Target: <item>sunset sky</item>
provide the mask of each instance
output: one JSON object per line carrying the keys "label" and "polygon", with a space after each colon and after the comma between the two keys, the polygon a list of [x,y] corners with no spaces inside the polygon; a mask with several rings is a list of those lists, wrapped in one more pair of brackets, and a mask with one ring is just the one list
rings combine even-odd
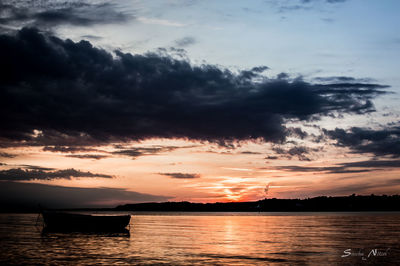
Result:
{"label": "sunset sky", "polygon": [[193,0],[133,1],[28,1],[0,0],[0,113],[0,203],[33,204],[41,203],[50,207],[114,206],[122,203],[172,201],[210,202],[251,201],[266,198],[298,198],[358,194],[398,194],[400,190],[400,75],[400,2],[396,0],[317,0],[201,1]]}

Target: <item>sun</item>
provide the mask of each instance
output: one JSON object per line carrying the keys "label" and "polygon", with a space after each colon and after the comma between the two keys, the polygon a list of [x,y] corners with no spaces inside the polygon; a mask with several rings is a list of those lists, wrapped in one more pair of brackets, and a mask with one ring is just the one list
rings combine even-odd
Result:
{"label": "sun", "polygon": [[230,191],[232,190],[226,189],[224,190],[225,196],[225,197],[227,200],[228,201],[234,201],[236,202],[241,200],[241,196],[240,193],[235,192],[237,193]]}

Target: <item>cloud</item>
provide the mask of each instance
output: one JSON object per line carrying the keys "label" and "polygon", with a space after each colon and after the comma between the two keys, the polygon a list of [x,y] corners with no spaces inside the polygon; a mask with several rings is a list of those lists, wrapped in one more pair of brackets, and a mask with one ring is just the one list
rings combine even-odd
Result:
{"label": "cloud", "polygon": [[385,168],[400,167],[400,160],[370,160],[366,161],[362,161],[354,162],[342,163],[341,165],[345,166],[346,167],[355,167],[374,168]]}
{"label": "cloud", "polygon": [[18,165],[21,167],[25,169],[35,170],[48,171],[56,170],[55,168],[51,168],[38,166],[32,165]]}
{"label": "cloud", "polygon": [[0,14],[0,23],[5,25],[20,26],[33,26],[44,29],[48,29],[60,25],[90,26],[96,24],[121,23],[126,21],[132,18],[132,15],[121,11],[117,11],[117,7],[115,4],[106,2],[94,4],[87,1],[72,1],[58,2],[46,0],[44,1],[21,1],[5,0],[0,3],[0,8],[2,11]]}
{"label": "cloud", "polygon": [[287,155],[292,156],[296,156],[302,161],[310,161],[310,159],[304,154],[306,154],[310,153],[311,149],[305,146],[296,146],[291,148],[287,151]]}
{"label": "cloud", "polygon": [[322,11],[324,9],[320,9],[327,5],[332,6],[329,4],[334,4],[343,3],[347,1],[348,0],[267,0],[263,2],[265,2],[280,13],[284,13],[289,12],[301,10],[307,10],[305,11],[317,9]]}
{"label": "cloud", "polygon": [[294,131],[285,127],[286,120],[306,121],[337,113],[350,113],[364,114],[374,110],[372,99],[383,93],[386,86],[370,83],[355,83],[347,82],[327,84],[311,83],[298,79],[293,80],[268,78],[259,73],[266,68],[257,68],[237,74],[213,65],[194,66],[184,60],[177,60],[167,56],[152,53],[141,55],[116,51],[114,55],[93,46],[87,41],[74,42],[41,33],[35,29],[24,28],[13,35],[0,35],[0,56],[2,60],[0,75],[0,111],[6,115],[0,125],[0,146],[27,145],[68,146],[84,146],[104,143],[155,138],[179,138],[224,144],[230,141],[257,140],[279,143]]}
{"label": "cloud", "polygon": [[82,147],[80,146],[45,146],[43,149],[43,151],[57,152],[66,153],[71,153],[84,152],[88,152],[99,151],[98,149]]}
{"label": "cloud", "polygon": [[335,140],[337,146],[346,147],[350,148],[356,153],[371,153],[377,156],[389,156],[395,158],[400,157],[400,127],[395,126],[393,127],[387,127],[380,129],[371,129],[367,128],[353,127],[347,130],[337,128],[333,130],[323,130],[324,134],[329,138]]}
{"label": "cloud", "polygon": [[117,151],[111,152],[112,154],[117,155],[122,155],[130,157],[135,160],[137,157],[149,155],[157,155],[161,153],[168,152],[172,151],[179,148],[189,148],[193,146],[185,146],[181,147],[175,146],[154,146],[152,147],[138,147],[127,149],[122,149]]}
{"label": "cloud", "polygon": [[[102,159],[111,157],[113,155],[130,157],[135,160],[138,157],[150,155],[156,155],[172,151],[178,149],[192,148],[197,146],[193,145],[183,146],[177,146],[165,145],[167,146],[159,145],[155,145],[148,147],[137,147],[125,148],[125,146],[121,144],[117,145],[114,145],[115,151],[107,151],[99,149],[87,147],[79,146],[44,146],[43,151],[59,152],[64,153],[73,153],[68,155],[65,155],[65,157],[77,158],[82,159]],[[83,152],[89,152],[84,154],[75,154],[77,153],[81,153]],[[90,152],[99,152],[102,154],[91,153]]]}
{"label": "cloud", "polygon": [[260,73],[261,73],[269,69],[269,67],[265,66],[258,66],[253,68],[249,70],[244,70],[240,71],[240,76],[242,79],[249,80],[260,78]]}
{"label": "cloud", "polygon": [[278,166],[273,168],[275,169],[293,172],[325,172],[330,174],[345,173],[354,173],[369,172],[372,170],[368,169],[348,169],[342,166],[322,167],[318,167],[298,166],[293,166],[288,165],[290,166]]}
{"label": "cloud", "polygon": [[[271,149],[276,152],[275,153],[280,155],[282,157],[288,159],[293,159],[291,158],[296,157],[301,161],[309,161],[311,160],[307,155],[320,150],[321,149],[315,148],[311,148],[304,146],[300,146],[298,145],[293,147],[285,149],[279,146],[276,146]],[[268,159],[274,158],[274,156],[273,156]]]}
{"label": "cloud", "polygon": [[17,155],[4,152],[0,152],[0,157],[9,158],[13,158],[17,156]]}
{"label": "cloud", "polygon": [[99,40],[103,39],[103,37],[94,35],[84,35],[80,37],[84,39],[95,40]]}
{"label": "cloud", "polygon": [[257,155],[262,154],[260,152],[246,151],[243,151],[239,152],[240,154],[251,155]]}
{"label": "cloud", "polygon": [[309,134],[301,129],[302,128],[298,128],[290,127],[291,128],[287,128],[287,132],[289,136],[296,137],[302,139],[304,139],[309,136]]}
{"label": "cloud", "polygon": [[178,179],[187,179],[200,178],[200,175],[198,174],[182,173],[160,173],[158,174],[162,175]]}
{"label": "cloud", "polygon": [[99,174],[88,172],[84,172],[77,170],[73,169],[55,170],[49,170],[45,168],[37,169],[30,169],[12,168],[14,169],[2,170],[0,172],[0,180],[14,181],[31,180],[42,180],[65,179],[70,179],[74,177],[97,178],[97,177],[102,178],[113,178],[113,176],[103,174]]}
{"label": "cloud", "polygon": [[12,182],[1,182],[0,191],[0,206],[5,207],[11,204],[15,205],[24,206],[35,207],[39,204],[49,208],[71,208],[94,207],[113,207],[120,204],[144,202],[157,202],[169,200],[171,197],[147,194],[116,188],[89,188],[69,187],[55,186],[40,184]]}
{"label": "cloud", "polygon": [[329,76],[325,77],[317,77],[313,79],[318,82],[329,83],[348,82],[354,83],[357,82],[372,82],[372,80],[367,78],[357,79],[353,77],[345,76]]}
{"label": "cloud", "polygon": [[74,154],[72,155],[66,155],[65,157],[75,158],[82,159],[93,159],[98,160],[110,157],[106,155],[96,154]]}
{"label": "cloud", "polygon": [[[73,153],[65,156],[66,157],[82,159],[93,159],[98,160],[110,157],[109,152],[93,148],[89,148],[80,146],[46,146],[41,150],[46,151],[54,152],[67,153]],[[99,154],[91,153],[89,152],[100,152],[104,154]],[[75,154],[77,153],[81,153],[84,152],[88,152],[90,153],[80,154]]]}
{"label": "cloud", "polygon": [[196,39],[194,37],[188,36],[183,38],[182,38],[175,41],[175,44],[180,47],[186,47],[192,45],[196,43]]}
{"label": "cloud", "polygon": [[400,160],[365,160],[367,161],[350,162],[337,164],[333,166],[323,166],[319,167],[309,166],[296,166],[292,165],[282,166],[276,166],[271,168],[279,170],[294,172],[324,172],[329,174],[348,173],[355,173],[370,172],[385,169],[396,168],[400,168]]}

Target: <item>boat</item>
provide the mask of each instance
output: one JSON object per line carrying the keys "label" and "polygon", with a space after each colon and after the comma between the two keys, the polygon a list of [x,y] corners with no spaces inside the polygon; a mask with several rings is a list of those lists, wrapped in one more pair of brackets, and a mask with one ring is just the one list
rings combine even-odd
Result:
{"label": "boat", "polygon": [[82,232],[124,232],[129,231],[125,228],[129,225],[130,219],[130,215],[111,215],[89,214],[72,213],[68,212],[46,211],[42,211],[43,220],[44,224],[44,231],[49,232],[75,232],[73,231]]}

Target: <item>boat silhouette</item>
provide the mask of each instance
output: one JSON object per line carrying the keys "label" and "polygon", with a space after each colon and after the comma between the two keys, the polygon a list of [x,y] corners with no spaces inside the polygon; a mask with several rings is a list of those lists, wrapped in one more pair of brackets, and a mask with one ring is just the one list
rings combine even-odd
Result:
{"label": "boat silhouette", "polygon": [[111,215],[89,214],[73,213],[69,212],[51,211],[42,211],[44,226],[43,230],[47,232],[124,232],[129,231],[125,228],[129,225],[130,219],[130,215]]}

